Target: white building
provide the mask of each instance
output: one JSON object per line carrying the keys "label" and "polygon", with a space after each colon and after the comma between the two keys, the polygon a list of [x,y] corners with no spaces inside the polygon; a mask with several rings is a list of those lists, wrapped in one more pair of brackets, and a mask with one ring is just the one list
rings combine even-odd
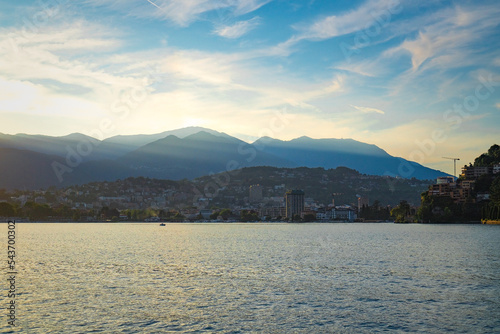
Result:
{"label": "white building", "polygon": [[348,206],[337,206],[339,207],[334,207],[331,212],[331,219],[334,220],[354,221],[357,217],[357,215],[356,210],[355,210]]}

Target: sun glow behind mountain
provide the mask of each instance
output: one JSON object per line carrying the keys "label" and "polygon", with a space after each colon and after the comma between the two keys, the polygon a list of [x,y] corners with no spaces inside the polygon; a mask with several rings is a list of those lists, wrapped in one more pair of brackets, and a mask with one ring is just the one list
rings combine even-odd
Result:
{"label": "sun glow behind mountain", "polygon": [[416,3],[408,0],[356,1],[351,2],[315,1],[240,0],[225,2],[212,0],[178,1],[171,0],[145,1],[90,0],[83,3],[54,1],[43,4],[37,1],[3,2],[0,7],[0,132],[60,135],[77,132],[104,138],[129,134],[153,134],[189,126],[204,126],[249,141],[265,136],[286,140],[307,136],[313,138],[350,138],[382,147],[391,154],[449,172],[454,166],[440,157],[452,155],[468,162],[498,140],[500,86],[499,27],[500,6],[491,0],[474,3],[463,1]]}

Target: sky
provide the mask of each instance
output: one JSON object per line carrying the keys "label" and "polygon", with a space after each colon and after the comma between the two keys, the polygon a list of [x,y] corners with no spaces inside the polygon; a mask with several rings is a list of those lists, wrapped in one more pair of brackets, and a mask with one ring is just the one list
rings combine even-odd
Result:
{"label": "sky", "polygon": [[379,146],[390,154],[453,174],[453,162],[442,157],[459,157],[458,167],[468,163],[495,143],[500,144],[500,7],[497,1],[385,0],[374,1],[256,0],[42,0],[38,1],[4,1],[0,3],[0,132],[7,134],[25,133],[58,136],[79,132],[101,139],[121,134],[149,134],[191,126],[200,126],[223,132],[250,142],[262,136],[288,140],[302,136],[317,138],[350,138]]}

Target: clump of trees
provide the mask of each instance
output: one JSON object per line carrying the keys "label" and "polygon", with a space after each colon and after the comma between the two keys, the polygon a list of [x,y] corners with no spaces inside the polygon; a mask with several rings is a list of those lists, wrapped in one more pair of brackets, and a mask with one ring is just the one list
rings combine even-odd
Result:
{"label": "clump of trees", "polygon": [[17,209],[11,204],[6,202],[1,202],[0,205],[0,216],[5,217],[12,217],[16,216]]}
{"label": "clump of trees", "polygon": [[389,207],[384,207],[380,206],[380,202],[377,200],[370,206],[363,205],[362,208],[361,206],[359,217],[364,219],[367,220],[389,220],[391,216],[391,211],[390,213]]}
{"label": "clump of trees", "polygon": [[185,221],[186,217],[180,213],[180,211],[172,209],[173,210],[161,210],[150,208],[145,209],[129,209],[122,211],[122,215],[126,215],[128,221],[143,221],[149,218],[156,217],[162,221],[177,222]]}
{"label": "clump of trees", "polygon": [[390,213],[396,223],[409,223],[414,221],[415,211],[416,210],[412,209],[408,202],[404,200],[402,200],[396,207],[392,209]]}
{"label": "clump of trees", "polygon": [[259,221],[260,219],[260,218],[257,212],[253,210],[241,210],[240,215],[240,219],[242,222],[246,222]]}
{"label": "clump of trees", "polygon": [[19,217],[28,218],[32,221],[41,221],[72,220],[77,221],[81,219],[82,216],[95,214],[86,210],[82,210],[72,209],[65,205],[53,208],[46,204],[41,204],[31,201],[27,201],[21,208],[16,204],[5,202],[0,203],[0,217]]}
{"label": "clump of trees", "polygon": [[490,202],[482,207],[482,219],[487,220],[500,220],[500,176],[497,176],[492,183],[489,191],[490,195]]}
{"label": "clump of trees", "polygon": [[493,145],[488,149],[487,153],[482,154],[478,157],[475,159],[474,164],[475,167],[489,167],[500,162],[500,146],[496,144],[494,145]]}
{"label": "clump of trees", "polygon": [[226,208],[227,209],[218,210],[214,211],[210,216],[210,219],[214,220],[219,219],[220,216],[223,220],[227,220],[234,216],[231,210]]}

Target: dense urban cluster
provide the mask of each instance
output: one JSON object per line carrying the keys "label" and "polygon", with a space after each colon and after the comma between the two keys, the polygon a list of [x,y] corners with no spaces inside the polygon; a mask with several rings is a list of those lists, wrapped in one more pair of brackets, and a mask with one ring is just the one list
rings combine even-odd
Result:
{"label": "dense urban cluster", "polygon": [[[428,187],[429,181],[365,175],[347,168],[328,169],[318,168],[292,168],[252,167],[230,172],[211,175],[193,180],[171,181],[140,177],[108,182],[96,182],[59,189],[54,187],[35,191],[12,190],[0,190],[0,216],[25,218],[34,221],[206,221],[214,220],[227,221],[284,220],[306,221],[315,220],[347,220],[364,219],[381,220],[390,219],[389,210],[402,199],[415,203],[419,200],[420,193]],[[287,213],[286,192],[294,189],[303,191],[301,208]],[[370,206],[370,197],[373,202]]]}

